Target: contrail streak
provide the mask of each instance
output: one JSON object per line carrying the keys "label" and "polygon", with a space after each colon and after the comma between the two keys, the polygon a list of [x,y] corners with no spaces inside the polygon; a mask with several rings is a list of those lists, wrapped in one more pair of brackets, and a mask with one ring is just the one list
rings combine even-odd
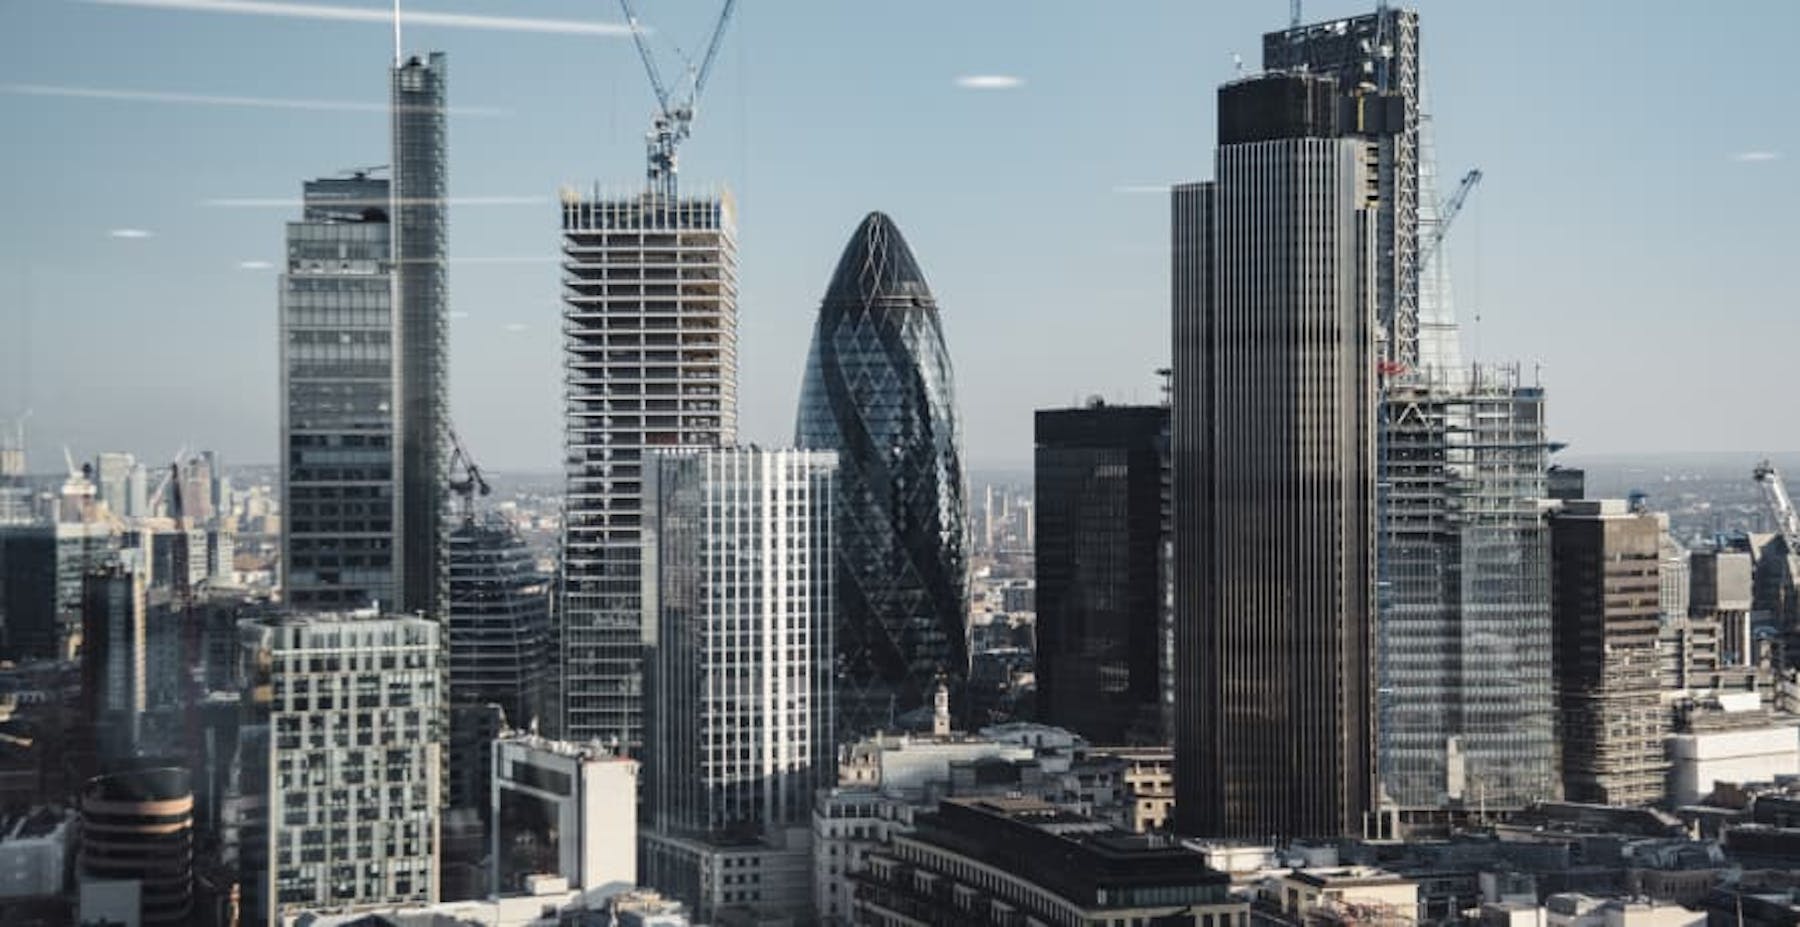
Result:
{"label": "contrail streak", "polygon": [[[321,20],[388,24],[392,22],[392,11],[387,9],[259,0],[79,0],[91,4],[129,7]],[[608,22],[544,19],[457,13],[402,11],[402,24],[483,30],[575,35],[628,36],[631,30],[624,24]]]}
{"label": "contrail streak", "polygon": [[[0,91],[10,94],[78,98],[135,102],[320,111],[386,113],[391,110],[387,103],[255,97],[245,96],[62,86],[34,84],[0,84]],[[449,114],[467,116],[502,116],[506,111],[491,107],[453,107],[446,110]]]}

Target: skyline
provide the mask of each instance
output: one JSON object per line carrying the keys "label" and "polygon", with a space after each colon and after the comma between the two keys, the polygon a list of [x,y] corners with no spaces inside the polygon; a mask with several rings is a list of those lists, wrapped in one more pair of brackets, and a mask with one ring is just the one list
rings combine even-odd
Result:
{"label": "skyline", "polygon": [[[1256,61],[1255,37],[1286,22],[1282,4],[1144,4],[1107,20],[1078,5],[1000,3],[969,12],[939,3],[855,14],[817,3],[743,9],[684,154],[688,189],[729,185],[742,208],[742,440],[786,444],[810,329],[844,227],[872,208],[891,211],[931,271],[958,380],[967,459],[974,468],[1028,466],[1033,409],[1074,405],[1090,393],[1125,402],[1157,399],[1155,368],[1168,364],[1167,184],[1210,177],[1211,87],[1233,75],[1231,53]],[[1796,128],[1755,121],[1784,99],[1779,36],[1800,25],[1800,9],[1653,4],[1565,9],[1542,2],[1481,9],[1421,3],[1442,175],[1480,166],[1487,176],[1447,243],[1470,357],[1542,364],[1553,440],[1571,442],[1570,457],[1700,447],[1789,451],[1800,413],[1732,399],[1778,389],[1792,326],[1780,314],[1780,247],[1800,231]],[[0,117],[20,129],[2,143],[16,169],[0,181],[0,209],[34,219],[0,231],[0,296],[13,337],[0,347],[0,421],[29,407],[33,471],[54,471],[65,443],[81,458],[120,448],[156,461],[181,444],[215,447],[230,462],[271,463],[277,447],[275,270],[281,232],[303,179],[384,158],[383,80],[392,39],[383,22],[199,13],[200,2],[112,3],[30,0],[8,9],[25,25],[0,37]],[[407,52],[444,48],[458,64],[450,118],[451,410],[474,455],[494,469],[551,470],[561,456],[556,189],[634,188],[652,98],[629,42],[609,34],[408,26]],[[690,46],[716,5],[688,3],[644,10],[662,40]],[[492,14],[595,24],[618,20],[610,4],[491,4]],[[1367,4],[1313,2],[1308,20],[1363,13]],[[848,39],[882,34],[891,54],[861,55]],[[180,43],[206,43],[208,55],[180,55]],[[434,1],[422,14],[466,12]]]}

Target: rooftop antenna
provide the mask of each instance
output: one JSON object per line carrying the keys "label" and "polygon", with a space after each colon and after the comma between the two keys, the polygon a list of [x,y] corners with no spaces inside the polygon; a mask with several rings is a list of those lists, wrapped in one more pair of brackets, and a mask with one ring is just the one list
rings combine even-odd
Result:
{"label": "rooftop antenna", "polygon": [[1301,26],[1303,18],[1303,0],[1290,0],[1290,29],[1297,29]]}
{"label": "rooftop antenna", "polygon": [[393,59],[394,67],[399,68],[402,63],[401,6],[400,0],[394,0],[393,7]]}

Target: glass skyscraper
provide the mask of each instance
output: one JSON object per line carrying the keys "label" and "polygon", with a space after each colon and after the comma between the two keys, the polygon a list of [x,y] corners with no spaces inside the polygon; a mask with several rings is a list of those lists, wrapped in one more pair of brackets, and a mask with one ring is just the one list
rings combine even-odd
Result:
{"label": "glass skyscraper", "polygon": [[1375,803],[1376,395],[1375,343],[1379,324],[1367,282],[1376,210],[1367,146],[1339,134],[1335,80],[1307,74],[1271,74],[1226,84],[1219,92],[1219,144],[1213,182],[1176,186],[1173,201],[1173,451],[1176,546],[1176,828],[1185,835],[1262,839],[1360,835]]}
{"label": "glass skyscraper", "polygon": [[840,463],[837,539],[837,680],[840,738],[890,725],[899,715],[928,706],[940,673],[956,684],[968,670],[965,488],[950,359],[940,327],[938,308],[912,253],[890,217],[875,211],[862,220],[844,251],[822,301],[800,395],[796,432],[798,447],[838,451]]}
{"label": "glass skyscraper", "polygon": [[448,391],[446,55],[432,52],[427,58],[411,57],[393,69],[392,106],[395,254],[398,266],[400,498],[399,551],[401,580],[399,610],[445,620],[448,604]]}
{"label": "glass skyscraper", "polygon": [[344,609],[396,602],[399,590],[396,534],[399,530],[395,347],[388,180],[359,175],[305,183],[302,220],[288,224],[286,271],[280,280],[280,364],[282,379],[282,580],[286,604],[299,609]]}

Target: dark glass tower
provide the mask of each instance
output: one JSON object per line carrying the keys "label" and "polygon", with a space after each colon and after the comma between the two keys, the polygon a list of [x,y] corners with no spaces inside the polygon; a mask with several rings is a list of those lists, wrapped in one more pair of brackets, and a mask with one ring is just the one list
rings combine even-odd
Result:
{"label": "dark glass tower", "polygon": [[394,68],[392,80],[393,165],[400,353],[401,440],[400,611],[421,613],[443,622],[449,606],[447,491],[448,474],[447,347],[448,324],[446,246],[447,211],[446,62],[444,53],[431,53],[427,60],[415,56]]}
{"label": "dark glass tower", "polygon": [[839,451],[840,466],[837,539],[837,675],[840,737],[887,725],[900,715],[926,706],[940,672],[955,682],[965,678],[968,664],[965,493],[950,362],[940,327],[937,306],[914,257],[891,218],[877,211],[864,218],[844,250],[822,302],[800,396],[795,438],[799,448]]}
{"label": "dark glass tower", "polygon": [[1039,410],[1035,416],[1035,493],[1037,576],[1037,684],[1039,719],[1103,744],[1164,744],[1161,678],[1164,625],[1161,549],[1163,542],[1163,490],[1169,409],[1163,406],[1109,406],[1097,403],[1086,408]]}
{"label": "dark glass tower", "polygon": [[1175,187],[1173,206],[1173,443],[1176,579],[1176,829],[1187,834],[1264,840],[1359,834],[1375,798],[1374,653],[1376,506],[1376,312],[1368,283],[1376,215],[1364,144],[1338,133],[1333,79],[1297,74],[1254,77],[1221,88],[1215,181]]}

